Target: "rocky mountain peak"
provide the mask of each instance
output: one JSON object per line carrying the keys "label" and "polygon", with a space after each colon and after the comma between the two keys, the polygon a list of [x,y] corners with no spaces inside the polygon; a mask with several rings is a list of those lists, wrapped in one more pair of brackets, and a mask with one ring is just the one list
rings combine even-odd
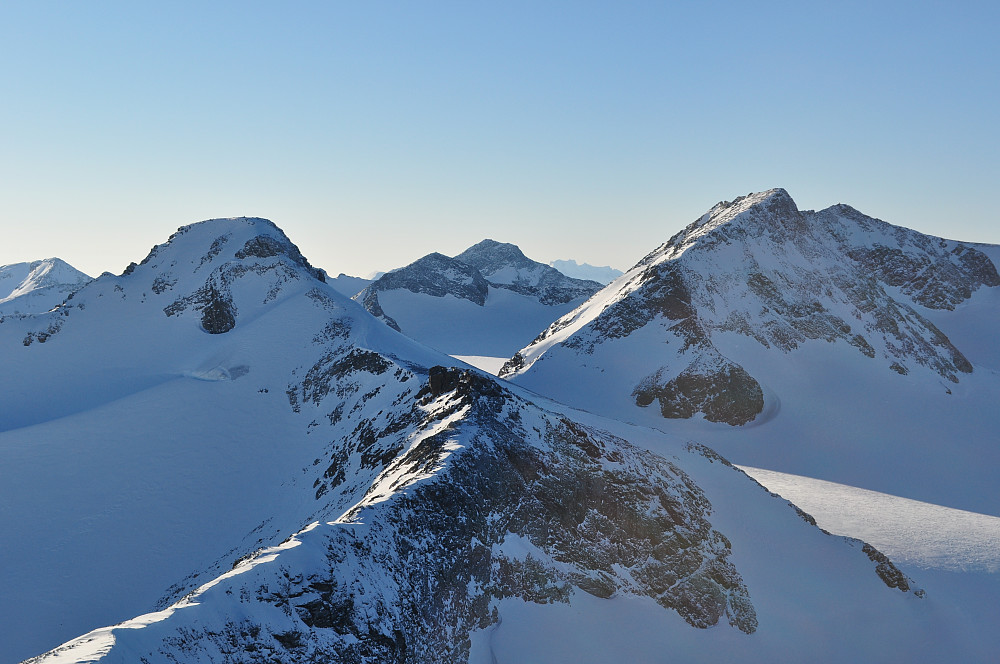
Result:
{"label": "rocky mountain peak", "polygon": [[780,244],[790,236],[800,236],[808,232],[807,219],[787,192],[780,187],[763,192],[746,194],[731,201],[721,201],[705,214],[673,237],[645,260],[656,260],[659,256],[675,257],[694,247],[709,249],[719,245],[745,241],[749,239],[769,239]]}
{"label": "rocky mountain peak", "polygon": [[219,265],[227,261],[251,261],[276,257],[283,257],[321,281],[325,281],[325,271],[313,267],[277,225],[267,219],[252,217],[236,217],[212,219],[181,227],[162,244],[154,246],[146,257],[138,264],[129,264],[123,275],[129,275],[140,266],[151,265],[151,270],[161,269],[164,264],[175,265],[179,262],[190,262],[196,272],[209,264]]}
{"label": "rocky mountain peak", "polygon": [[564,304],[573,300],[590,296],[603,286],[598,282],[568,277],[554,268],[526,257],[516,245],[488,239],[474,245],[455,258],[473,266],[480,271],[492,287],[505,289],[535,298],[547,305]]}
{"label": "rocky mountain peak", "polygon": [[484,276],[488,277],[501,269],[510,267],[521,268],[532,268],[539,264],[526,257],[517,245],[509,243],[503,243],[490,239],[485,239],[459,254],[454,258],[477,268]]}
{"label": "rocky mountain peak", "polygon": [[[774,189],[720,203],[638,263],[607,297],[590,302],[556,322],[513,358],[500,375],[529,374],[537,360],[556,344],[588,356],[604,345],[629,345],[627,339],[643,327],[645,337],[660,327],[666,344],[680,343],[663,353],[664,364],[634,378],[635,405],[646,406],[659,399],[664,417],[689,417],[697,413],[736,425],[751,421],[765,406],[754,378],[717,347],[715,339],[731,332],[752,339],[765,348],[788,353],[813,342],[845,343],[899,375],[926,372],[953,384],[974,368],[962,352],[918,307],[950,310],[970,298],[978,288],[1000,286],[1000,277],[989,257],[971,245],[931,237],[866,216],[843,204],[818,212],[800,211],[785,189]],[[733,393],[740,409],[727,406],[725,391]],[[675,404],[687,404],[682,413]]]}

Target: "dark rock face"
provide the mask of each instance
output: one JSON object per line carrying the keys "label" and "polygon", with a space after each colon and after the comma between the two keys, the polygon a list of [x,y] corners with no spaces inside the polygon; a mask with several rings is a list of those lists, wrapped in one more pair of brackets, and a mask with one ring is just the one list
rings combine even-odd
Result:
{"label": "dark rock face", "polygon": [[477,269],[462,262],[437,253],[432,253],[403,268],[385,274],[368,287],[363,293],[400,289],[405,289],[415,293],[424,293],[436,297],[442,297],[449,294],[461,299],[466,299],[480,306],[485,304],[489,286]]}
{"label": "dark rock face", "polygon": [[904,593],[910,591],[910,583],[908,578],[883,554],[868,543],[863,543],[863,550],[872,562],[876,563],[876,571],[879,576],[886,584],[889,588],[897,588]]}
{"label": "dark rock face", "polygon": [[202,313],[202,326],[209,334],[221,334],[229,331],[235,327],[236,321],[236,312],[231,300],[221,294],[214,287],[208,287],[203,294],[204,302],[201,309]]}
{"label": "dark rock face", "polygon": [[[260,590],[259,600],[289,608],[310,631],[310,641],[289,640],[286,655],[276,648],[277,661],[321,655],[339,661],[361,661],[464,662],[468,660],[471,630],[486,628],[497,620],[491,601],[513,596],[536,603],[567,602],[577,590],[604,598],[623,593],[653,597],[663,608],[676,611],[693,627],[707,628],[722,621],[751,634],[758,624],[747,589],[729,559],[730,542],[706,520],[712,506],[691,479],[671,462],[631,447],[627,442],[556,416],[545,416],[545,430],[535,433],[523,427],[522,402],[493,381],[467,369],[433,367],[426,386],[416,395],[437,421],[467,408],[466,421],[475,425],[467,448],[449,458],[447,476],[397,496],[384,518],[369,517],[363,505],[347,516],[369,524],[370,533],[362,540],[343,530],[331,534],[327,549],[329,576],[292,577],[286,590]],[[447,456],[446,442],[460,435],[464,424],[426,438],[390,464],[389,471],[420,473],[439,466]],[[402,595],[368,598],[359,606],[358,581],[373,560],[381,561]],[[545,557],[503,553],[507,538],[527,538]]]}
{"label": "dark rock face", "polygon": [[261,258],[267,258],[282,255],[292,260],[295,264],[305,268],[317,279],[322,282],[326,282],[325,273],[321,270],[313,267],[301,253],[298,247],[283,237],[279,238],[271,235],[259,235],[245,242],[244,247],[234,254],[237,259],[244,259],[252,257]]}
{"label": "dark rock face", "polygon": [[741,367],[718,357],[715,362],[696,361],[678,375],[667,382],[661,382],[661,371],[643,380],[632,393],[638,406],[647,406],[655,400],[659,402],[661,413],[665,418],[689,418],[700,412],[709,421],[726,423],[734,426],[749,423],[763,410],[764,402],[762,389],[755,379]]}
{"label": "dark rock face", "polygon": [[386,314],[382,308],[378,298],[378,290],[367,288],[355,297],[361,297],[361,303],[369,313],[381,320],[390,327],[398,331],[402,331],[395,320]]}
{"label": "dark rock face", "polygon": [[846,253],[863,270],[885,284],[898,288],[915,302],[928,308],[950,310],[967,299],[980,287],[992,287],[1000,285],[1000,276],[996,267],[986,255],[970,244],[949,241],[921,234],[911,230],[894,226],[867,216],[849,206],[840,204],[814,214],[819,221],[829,223],[838,217],[849,220],[866,232],[881,234],[895,246],[875,242],[869,246],[852,247],[846,242],[841,243]]}

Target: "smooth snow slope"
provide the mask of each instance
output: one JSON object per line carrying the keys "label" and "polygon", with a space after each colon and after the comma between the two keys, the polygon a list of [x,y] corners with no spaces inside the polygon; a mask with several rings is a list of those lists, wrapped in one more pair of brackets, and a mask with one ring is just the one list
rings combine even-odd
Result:
{"label": "smooth snow slope", "polygon": [[931,504],[811,478],[748,467],[740,468],[770,490],[793,502],[815,518],[819,526],[835,534],[851,536],[867,541],[892,558],[894,562],[919,574],[918,569],[936,569],[958,572],[984,572],[1000,576],[1000,518]]}
{"label": "smooth snow slope", "polygon": [[449,295],[438,297],[400,289],[380,292],[379,299],[384,310],[390,314],[406,335],[450,355],[474,355],[498,357],[507,357],[532,339],[555,319],[580,303],[579,299],[564,304],[546,305],[531,297],[507,290],[490,287],[484,306]]}

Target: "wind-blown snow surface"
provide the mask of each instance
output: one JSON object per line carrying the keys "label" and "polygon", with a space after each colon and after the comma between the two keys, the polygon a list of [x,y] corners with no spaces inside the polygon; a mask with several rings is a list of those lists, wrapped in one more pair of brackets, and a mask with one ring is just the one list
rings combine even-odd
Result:
{"label": "wind-blown snow surface", "polygon": [[58,258],[50,258],[43,260],[0,266],[0,316],[16,314],[44,313],[64,301],[67,296],[92,279]]}
{"label": "wind-blown snow surface", "polygon": [[449,360],[394,332],[332,289],[273,224],[261,219],[214,220],[183,228],[124,275],[99,277],[54,313],[0,321],[0,353],[14,380],[1,384],[0,450],[3,540],[0,616],[5,661],[15,661],[97,628],[36,661],[183,662],[258,661],[526,661],[525,647],[544,654],[553,633],[603,623],[612,634],[603,647],[578,631],[559,648],[565,656],[587,662],[617,646],[649,657],[668,651],[716,658],[739,651],[747,662],[800,659],[977,658],[1000,647],[994,633],[919,592],[887,559],[859,541],[827,535],[710,450],[668,435],[578,412],[471,370],[432,368]]}
{"label": "wind-blown snow surface", "polygon": [[455,359],[459,360],[493,375],[497,375],[508,358],[502,357],[480,356],[468,356],[454,355]]}
{"label": "wind-blown snow surface", "polygon": [[500,372],[516,383],[587,410],[655,427],[707,443],[737,463],[837,482],[986,514],[1000,515],[1000,499],[993,470],[1000,462],[997,432],[1000,428],[1000,338],[994,332],[1000,324],[1000,278],[991,259],[997,248],[932,238],[867,217],[842,204],[819,212],[799,212],[784,190],[773,190],[718,205],[579,308],[557,321]]}

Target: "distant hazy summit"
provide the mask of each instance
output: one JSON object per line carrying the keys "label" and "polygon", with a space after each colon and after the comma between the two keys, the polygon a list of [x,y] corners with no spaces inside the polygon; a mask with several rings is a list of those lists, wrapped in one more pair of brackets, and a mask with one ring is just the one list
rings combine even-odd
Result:
{"label": "distant hazy summit", "polygon": [[585,263],[578,263],[572,259],[567,260],[555,260],[550,262],[549,265],[567,276],[579,279],[595,281],[605,285],[609,284],[615,279],[623,274],[623,271],[607,266],[596,266]]}

